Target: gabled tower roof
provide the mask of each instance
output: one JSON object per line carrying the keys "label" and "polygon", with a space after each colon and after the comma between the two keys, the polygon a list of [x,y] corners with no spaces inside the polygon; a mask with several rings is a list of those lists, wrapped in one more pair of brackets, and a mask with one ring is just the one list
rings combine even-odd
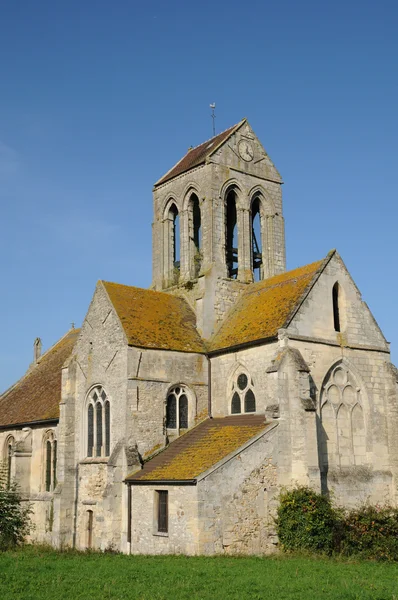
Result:
{"label": "gabled tower roof", "polygon": [[186,172],[193,168],[205,163],[206,159],[210,156],[238,129],[246,122],[246,117],[237,124],[194,148],[190,149],[182,159],[160,179],[154,185],[155,188],[165,183],[173,178]]}

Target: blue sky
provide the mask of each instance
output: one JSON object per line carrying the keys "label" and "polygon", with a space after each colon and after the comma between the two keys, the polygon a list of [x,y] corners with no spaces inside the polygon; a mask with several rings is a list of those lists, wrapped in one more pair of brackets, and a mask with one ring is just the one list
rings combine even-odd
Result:
{"label": "blue sky", "polygon": [[398,360],[398,322],[396,314],[397,203],[398,9],[396,2],[343,1],[216,2],[106,1],[3,0],[0,7],[0,190],[2,234],[0,239],[2,339],[0,350],[0,389],[5,389],[23,374],[32,359],[34,337],[40,336],[46,349],[74,323],[81,325],[98,278],[146,287],[151,281],[152,184],[188,150],[211,136],[210,102],[216,101],[216,128],[218,133],[246,116],[283,176],[288,269],[317,260],[336,246],[393,348],[393,359]]}

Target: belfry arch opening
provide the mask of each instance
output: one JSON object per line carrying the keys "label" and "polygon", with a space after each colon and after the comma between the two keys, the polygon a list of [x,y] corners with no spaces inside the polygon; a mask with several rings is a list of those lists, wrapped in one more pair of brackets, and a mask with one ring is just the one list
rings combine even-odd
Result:
{"label": "belfry arch opening", "polygon": [[189,227],[190,249],[190,269],[191,273],[194,277],[198,276],[201,268],[202,258],[202,232],[201,213],[199,199],[196,193],[192,193],[189,202]]}
{"label": "belfry arch opening", "polygon": [[174,270],[180,271],[180,220],[178,210],[174,203],[170,206],[169,213],[169,219],[171,222],[171,249],[172,261]]}
{"label": "belfry arch opening", "polygon": [[260,209],[260,199],[256,196],[253,200],[251,208],[251,238],[252,244],[251,269],[252,267],[254,281],[258,281],[262,280],[264,276],[263,263],[262,238],[262,219]]}
{"label": "belfry arch opening", "polygon": [[237,198],[235,190],[231,189],[226,195],[225,208],[225,212],[226,216],[225,220],[226,236],[226,257],[227,275],[229,278],[236,279],[238,274],[238,239],[237,216],[236,202]]}

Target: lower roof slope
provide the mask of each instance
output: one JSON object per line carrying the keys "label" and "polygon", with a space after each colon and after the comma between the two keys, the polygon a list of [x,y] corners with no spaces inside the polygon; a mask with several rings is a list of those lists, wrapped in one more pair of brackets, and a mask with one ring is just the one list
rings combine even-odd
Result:
{"label": "lower roof slope", "polygon": [[192,481],[233,452],[237,450],[252,438],[269,427],[265,422],[264,415],[244,415],[228,417],[208,419],[178,438],[153,458],[146,462],[142,470],[126,478],[131,483],[146,483],[165,481]]}
{"label": "lower roof slope", "polygon": [[272,277],[250,285],[243,293],[232,310],[216,332],[208,345],[209,351],[214,351],[242,345],[276,336],[279,329],[286,327],[292,315],[312,283],[319,271],[323,268],[330,256],[330,253],[326,259]]}
{"label": "lower roof slope", "polygon": [[61,398],[61,368],[71,354],[80,329],[72,329],[52,347],[40,357],[38,363],[32,366],[30,370],[12,387],[0,397],[0,426],[19,425],[40,421],[59,419],[59,405]]}

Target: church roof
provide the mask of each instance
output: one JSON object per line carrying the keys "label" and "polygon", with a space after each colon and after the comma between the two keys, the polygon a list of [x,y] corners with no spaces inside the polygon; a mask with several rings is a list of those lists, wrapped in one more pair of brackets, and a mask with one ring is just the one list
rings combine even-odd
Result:
{"label": "church roof", "polygon": [[155,183],[155,187],[162,185],[171,179],[188,171],[193,168],[205,163],[207,157],[214,153],[218,148],[222,144],[247,120],[245,118],[237,124],[194,148],[190,149],[184,157],[170,170],[159,180]]}
{"label": "church roof", "polygon": [[168,293],[155,291],[103,281],[104,286],[121,322],[130,345],[146,348],[203,353],[205,349],[204,343],[196,327],[196,320],[195,315],[185,300]]}
{"label": "church roof", "polygon": [[192,482],[200,475],[243,446],[253,438],[271,426],[265,423],[264,415],[242,415],[219,418],[207,419],[174,441],[162,451],[144,464],[143,469],[129,476],[125,480],[135,483],[146,483],[165,481],[188,481]]}
{"label": "church roof", "polygon": [[66,360],[70,357],[80,329],[72,329],[52,347],[40,357],[37,363],[32,366],[20,380],[0,397],[0,426],[27,424],[39,421],[59,419],[59,405],[61,398],[61,369]]}
{"label": "church roof", "polygon": [[323,268],[330,256],[329,254],[327,259],[313,263],[250,285],[239,299],[234,307],[211,340],[208,346],[209,351],[214,351],[242,345],[276,336],[280,328],[286,328],[297,307],[320,269]]}

